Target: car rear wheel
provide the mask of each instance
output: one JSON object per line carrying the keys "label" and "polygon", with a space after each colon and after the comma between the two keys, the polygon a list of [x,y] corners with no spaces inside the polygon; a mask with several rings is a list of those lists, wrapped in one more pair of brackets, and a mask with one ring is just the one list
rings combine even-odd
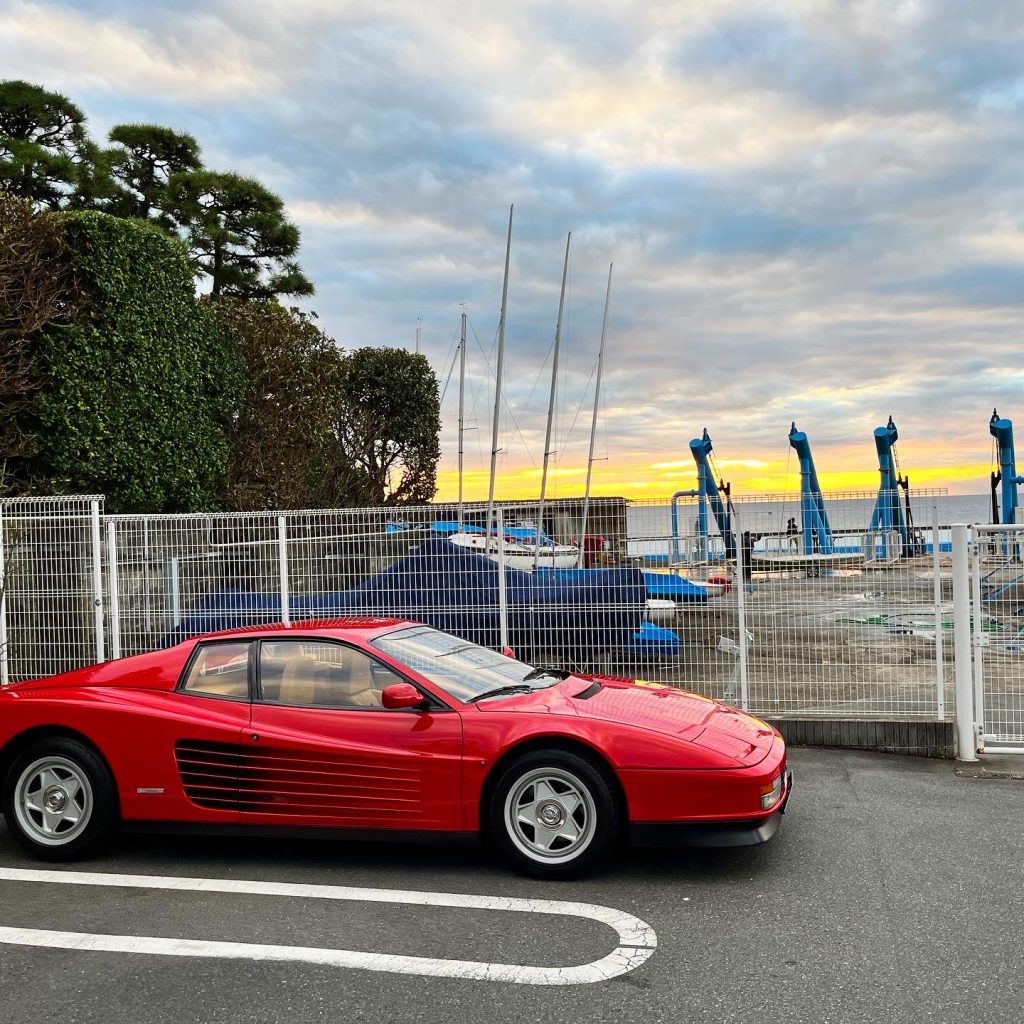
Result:
{"label": "car rear wheel", "polygon": [[521,870],[538,877],[555,878],[573,877],[585,872],[606,859],[621,834],[623,817],[613,785],[602,771],[588,759],[571,751],[537,750],[519,757],[503,771],[495,787],[489,813],[491,835],[504,855]]}
{"label": "car rear wheel", "polygon": [[110,839],[116,828],[117,802],[115,785],[108,768],[92,749],[79,741],[64,736],[37,740],[17,757],[7,774],[3,791],[3,807],[8,826],[21,846],[38,858],[54,861],[74,860],[95,853]]}

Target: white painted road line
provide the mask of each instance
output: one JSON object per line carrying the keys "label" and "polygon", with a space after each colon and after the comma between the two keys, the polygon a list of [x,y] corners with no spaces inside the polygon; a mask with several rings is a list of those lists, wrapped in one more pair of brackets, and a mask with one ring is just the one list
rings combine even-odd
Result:
{"label": "white painted road line", "polygon": [[0,867],[0,881],[28,882],[340,900],[514,912],[579,917],[604,923],[617,932],[619,944],[603,958],[580,966],[554,967],[502,964],[363,952],[337,949],[123,935],[108,935],[22,928],[0,927],[0,943],[93,951],[309,963],[354,969],[534,985],[565,985],[594,983],[627,973],[642,965],[654,952],[658,943],[653,928],[634,916],[612,908],[586,903],[309,884],[10,868]]}

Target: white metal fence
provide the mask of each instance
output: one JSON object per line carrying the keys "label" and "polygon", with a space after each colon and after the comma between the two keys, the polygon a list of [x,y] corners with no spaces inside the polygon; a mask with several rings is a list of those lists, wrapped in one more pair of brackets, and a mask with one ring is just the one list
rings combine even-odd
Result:
{"label": "white metal fence", "polygon": [[726,546],[720,535],[700,536],[698,511],[692,497],[667,514],[664,504],[631,504],[629,514],[635,527],[629,551],[657,574],[675,573],[694,581],[729,579],[729,590],[703,603],[681,605],[672,624],[683,642],[678,663],[667,670],[674,680],[717,697],[727,696],[765,714],[824,715],[857,718],[949,718],[953,688],[949,526],[939,524],[939,507],[931,494],[914,495],[919,524],[909,533],[913,549],[904,551],[903,537],[868,531],[874,497],[861,494],[833,504],[829,549],[806,551],[800,524],[799,496],[790,496],[789,502],[739,501],[732,510],[731,522],[736,559],[731,568],[725,560]]}
{"label": "white metal fence", "polygon": [[106,655],[100,529],[104,499],[99,496],[0,499],[0,683],[55,673],[105,659]]}
{"label": "white metal fence", "polygon": [[[7,500],[1,503],[0,677],[6,683],[157,648],[191,635],[244,624],[384,613],[420,619],[491,647],[510,645],[527,661],[671,682],[770,715],[949,720],[954,713],[954,540],[935,496],[913,494],[918,523],[909,537],[868,532],[870,495],[834,503],[829,548],[807,544],[798,524],[799,502],[738,502],[732,510],[731,538],[701,516],[692,498],[674,504],[604,499],[499,504],[495,534],[484,533],[485,506],[344,510],[174,516],[104,516],[100,497]],[[1020,630],[1024,601],[1020,528],[977,528],[970,543],[974,609],[966,653],[973,690],[970,711],[976,744],[1024,745],[1024,640]]]}
{"label": "white metal fence", "polygon": [[[113,656],[146,651],[197,633],[251,623],[305,620],[356,614],[394,615],[420,619],[489,646],[513,645],[526,657],[569,664],[582,670],[631,663],[644,625],[645,601],[640,572],[605,564],[591,571],[579,568],[579,550],[569,546],[530,543],[529,505],[498,508],[501,528],[491,541],[470,521],[458,530],[456,512],[439,507],[188,516],[111,516],[106,519],[110,637]],[[591,523],[600,526],[606,511],[597,501],[588,512]],[[470,508],[468,518],[479,518],[480,508]]]}
{"label": "white metal fence", "polygon": [[977,526],[970,533],[971,654],[973,665],[975,744],[978,749],[990,752],[1024,752],[1024,556],[1024,525]]}

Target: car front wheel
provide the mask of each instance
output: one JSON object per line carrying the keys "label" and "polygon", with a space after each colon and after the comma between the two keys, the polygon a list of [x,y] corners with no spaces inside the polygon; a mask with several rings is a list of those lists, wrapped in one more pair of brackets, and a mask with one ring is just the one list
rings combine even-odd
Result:
{"label": "car front wheel", "polygon": [[54,861],[74,860],[97,852],[111,837],[116,827],[117,807],[116,789],[108,768],[93,750],[79,741],[64,736],[35,741],[16,758],[7,774],[3,791],[3,807],[8,826],[21,846],[39,858]]}
{"label": "car front wheel", "polygon": [[489,813],[491,834],[506,857],[521,870],[538,877],[567,878],[582,874],[606,859],[618,840],[622,827],[622,814],[613,785],[602,771],[588,759],[570,751],[540,750],[530,752],[518,758],[503,771],[495,787]]}

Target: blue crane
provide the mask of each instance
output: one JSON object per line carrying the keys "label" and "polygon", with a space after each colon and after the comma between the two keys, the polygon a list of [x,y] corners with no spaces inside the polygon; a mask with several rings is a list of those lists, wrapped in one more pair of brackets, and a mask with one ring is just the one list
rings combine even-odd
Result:
{"label": "blue crane", "polygon": [[[886,426],[874,429],[874,437],[879,463],[880,485],[869,528],[871,532],[879,531],[882,535],[883,558],[890,558],[889,537],[892,533],[898,533],[900,540],[900,556],[907,557],[923,552],[924,548],[914,532],[909,497],[909,478],[900,475],[895,453],[895,444],[898,439],[898,433],[891,415]],[[906,513],[900,498],[901,487],[905,495]],[[872,552],[865,552],[870,558]]]}
{"label": "blue crane", "polygon": [[803,543],[803,555],[834,553],[832,529],[826,512],[813,458],[806,432],[798,431],[794,421],[788,436],[790,444],[799,457],[801,472],[801,528]]}
{"label": "blue crane", "polygon": [[[1000,418],[995,408],[989,423],[990,432],[997,442],[1000,469],[991,475],[992,485],[993,523],[1015,524],[1017,520],[1018,496],[1018,485],[1024,482],[1024,477],[1017,475],[1012,425],[1012,421]],[[1021,545],[1008,536],[1001,542],[1004,554],[1020,559],[1021,555]],[[996,500],[996,489],[1001,483],[1001,521]]]}
{"label": "blue crane", "polygon": [[721,490],[726,489],[726,485],[719,486],[716,482],[709,461],[709,457],[713,447],[706,427],[701,438],[690,440],[690,449],[698,469],[698,531],[702,558],[707,558],[708,547],[707,542],[709,534],[708,509],[709,503],[725,546],[727,559],[734,559],[736,555],[736,545],[731,526],[731,519],[721,495]]}
{"label": "blue crane", "polygon": [[[995,513],[995,489],[1001,482],[1001,522],[1005,524],[1015,524],[1018,504],[1018,484],[1024,483],[1024,479],[1016,471],[1012,421],[1000,418],[995,408],[989,423],[990,434],[997,440],[1000,470],[992,474],[993,509]],[[998,516],[994,515],[993,522],[1000,522]]]}

